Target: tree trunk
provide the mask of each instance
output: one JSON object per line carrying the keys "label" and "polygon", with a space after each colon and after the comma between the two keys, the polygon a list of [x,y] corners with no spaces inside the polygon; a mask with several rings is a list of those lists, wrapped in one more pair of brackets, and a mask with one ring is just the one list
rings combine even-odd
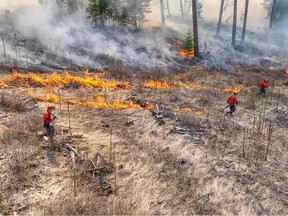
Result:
{"label": "tree trunk", "polygon": [[221,30],[222,21],[224,6],[224,1],[226,0],[221,0],[220,8],[218,22],[217,26],[217,30],[216,35],[220,35],[219,34]]}
{"label": "tree trunk", "polygon": [[169,16],[171,16],[169,4],[169,0],[166,1],[167,5],[167,9]]}
{"label": "tree trunk", "polygon": [[193,31],[194,47],[194,51],[195,57],[198,57],[199,55],[199,50],[198,33],[198,28],[197,11],[197,0],[192,0],[192,8],[193,24]]}
{"label": "tree trunk", "polygon": [[270,21],[269,28],[272,28],[274,22],[275,16],[275,9],[277,2],[277,0],[273,0],[272,4],[272,8],[270,16]]}
{"label": "tree trunk", "polygon": [[77,0],[69,0],[68,3],[69,9],[69,13],[74,13],[78,11],[78,4]]}
{"label": "tree trunk", "polygon": [[246,32],[247,20],[248,14],[249,0],[246,0],[245,5],[245,10],[244,14],[243,27],[242,31],[241,44],[244,44],[245,40]]}
{"label": "tree trunk", "polygon": [[187,16],[189,16],[190,11],[191,7],[191,2],[189,2],[187,10],[187,14],[186,12]]}
{"label": "tree trunk", "polygon": [[5,44],[4,38],[2,33],[1,36],[3,45],[4,57],[6,57],[6,53]]}
{"label": "tree trunk", "polygon": [[162,25],[165,25],[165,20],[164,9],[164,5],[163,0],[160,0],[160,4],[161,16]]}
{"label": "tree trunk", "polygon": [[182,0],[180,0],[180,7],[182,19],[184,17],[184,13],[183,4]]}
{"label": "tree trunk", "polygon": [[233,48],[236,44],[236,38],[237,22],[237,0],[234,0],[234,8],[233,17],[233,21],[232,36],[232,40],[231,44]]}

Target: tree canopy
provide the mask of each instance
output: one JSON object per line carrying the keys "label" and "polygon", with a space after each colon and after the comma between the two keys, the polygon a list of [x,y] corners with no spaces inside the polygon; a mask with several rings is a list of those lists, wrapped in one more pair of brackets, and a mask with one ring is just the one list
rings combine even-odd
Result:
{"label": "tree canopy", "polygon": [[134,26],[135,28],[139,28],[143,23],[147,21],[145,14],[150,13],[151,11],[150,4],[152,0],[89,0],[89,4],[87,10],[89,17],[94,23],[104,25],[114,23],[113,24],[125,25],[129,24]]}

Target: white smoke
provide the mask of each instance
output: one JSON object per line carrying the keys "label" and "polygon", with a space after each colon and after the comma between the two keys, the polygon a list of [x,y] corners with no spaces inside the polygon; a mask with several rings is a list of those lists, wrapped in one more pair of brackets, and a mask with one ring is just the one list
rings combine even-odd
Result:
{"label": "white smoke", "polygon": [[[9,39],[10,33],[10,48],[7,44],[7,53],[12,57],[18,54],[13,54],[15,47],[15,37],[41,42],[41,46],[34,43],[31,49],[31,44],[19,47],[18,59],[27,64],[41,64],[51,60],[51,55],[63,57],[73,62],[78,65],[96,68],[106,67],[105,63],[101,62],[98,57],[101,53],[112,57],[116,59],[120,59],[129,64],[147,67],[168,67],[173,66],[177,53],[171,51],[171,46],[178,46],[169,44],[165,39],[170,36],[167,31],[154,30],[151,26],[159,27],[161,25],[160,18],[160,9],[159,0],[153,0],[152,5],[152,12],[148,17],[151,21],[144,24],[143,31],[133,33],[124,28],[95,28],[87,18],[87,14],[83,13],[77,13],[72,16],[62,16],[61,18],[51,9],[40,6],[36,0],[25,1],[7,0],[0,0],[2,6],[9,8],[14,8],[12,11],[13,25],[9,26],[10,31],[3,31]],[[203,20],[199,24],[199,31],[200,45],[201,51],[205,43],[212,56],[211,63],[225,65],[227,58],[234,58],[234,61],[240,61],[249,62],[257,64],[259,60],[259,55],[254,53],[260,50],[265,51],[261,58],[267,56],[274,56],[279,53],[283,56],[288,53],[280,43],[287,42],[287,31],[285,36],[285,31],[270,31],[262,26],[268,26],[267,21],[264,22],[265,11],[260,3],[261,0],[250,1],[250,12],[248,16],[248,27],[246,40],[253,44],[254,50],[240,54],[236,51],[230,48],[231,34],[231,20],[225,23],[219,39],[215,37],[216,27],[216,22],[218,15],[219,1],[206,0],[202,0],[203,6]],[[188,30],[192,28],[192,20],[188,17],[185,22],[181,18],[179,1],[170,1],[170,7],[171,17],[166,16],[166,23],[169,28],[175,29],[178,33],[178,37],[184,37]],[[238,21],[237,43],[239,43],[241,36],[241,30],[242,20]],[[223,20],[231,15],[231,5],[225,12]],[[242,7],[244,0],[239,1],[239,14],[243,7]],[[277,29],[284,29],[285,24]]]}
{"label": "white smoke", "polygon": [[[46,53],[51,53],[68,58],[69,57],[79,65],[89,65],[94,68],[105,67],[97,62],[97,55],[101,54],[105,54],[132,64],[138,64],[147,67],[152,67],[156,65],[161,66],[166,65],[162,60],[157,60],[150,54],[152,50],[159,49],[162,56],[170,55],[168,43],[167,45],[162,38],[158,38],[159,35],[154,35],[147,30],[140,33],[130,33],[123,29],[122,31],[109,29],[95,29],[91,23],[87,19],[87,14],[83,13],[78,13],[71,16],[64,16],[59,19],[58,15],[53,11],[40,5],[20,7],[19,9],[13,11],[13,18],[15,30],[21,37],[26,38],[34,39],[41,42],[45,46],[40,48]],[[45,56],[29,56],[28,58],[38,58],[40,62],[45,60]]]}
{"label": "white smoke", "polygon": [[38,4],[38,0],[0,0],[0,9],[3,8],[1,9],[10,10],[14,10],[21,7],[29,5],[34,5]]}

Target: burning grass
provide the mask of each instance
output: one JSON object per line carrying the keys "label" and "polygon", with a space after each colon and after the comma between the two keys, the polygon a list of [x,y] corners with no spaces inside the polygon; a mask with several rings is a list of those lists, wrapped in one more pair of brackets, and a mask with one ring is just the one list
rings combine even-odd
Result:
{"label": "burning grass", "polygon": [[[27,74],[22,74],[14,70],[12,74],[4,76],[0,79],[0,87],[3,88],[19,87],[30,88],[63,88],[63,89],[72,87],[73,88],[95,88],[108,89],[121,90],[126,89],[130,90],[136,87],[135,86],[126,82],[122,82],[110,80],[110,81],[101,79],[95,74],[91,76],[88,71],[84,71],[82,76],[74,76],[69,73],[66,70],[63,75],[58,74],[55,72],[48,76],[41,75],[31,72]],[[177,77],[173,76],[165,76],[163,81],[157,80],[141,80],[145,83],[139,87],[154,89],[167,89],[182,88],[189,87],[195,89],[200,89],[223,92],[232,92],[233,90],[239,92],[243,90],[240,86],[233,87],[216,87],[198,84],[196,83],[190,83],[186,84],[181,81]]]}
{"label": "burning grass", "polygon": [[[32,92],[33,91],[28,91],[28,95],[33,98],[40,102],[48,102],[59,103],[62,105],[66,105],[68,104],[80,106],[93,108],[110,109],[116,110],[137,109],[141,109],[148,110],[153,108],[157,105],[155,103],[145,102],[142,100],[131,98],[124,100],[124,101],[120,99],[114,99],[108,100],[104,97],[103,96],[99,96],[94,100],[72,99],[64,99],[62,94],[62,98],[61,99],[58,95],[51,93],[52,94],[47,94],[44,96],[39,95]],[[194,109],[190,107],[176,107],[161,105],[160,103],[159,108],[164,108],[173,111],[182,111],[189,112],[193,113],[197,115],[204,115],[206,111],[198,110]]]}
{"label": "burning grass", "polygon": [[23,87],[28,88],[35,87],[33,88],[41,87],[48,88],[55,87],[59,88],[75,84],[80,84],[81,88],[86,88],[90,87],[90,88],[125,89],[130,89],[131,87],[129,84],[116,81],[105,81],[101,79],[96,75],[92,76],[89,76],[88,71],[84,71],[83,77],[77,76],[73,76],[66,71],[64,77],[56,73],[53,73],[49,76],[45,78],[35,73],[21,74],[16,71],[12,71],[14,72],[10,75],[6,75],[0,79],[0,85],[2,88],[17,87]]}

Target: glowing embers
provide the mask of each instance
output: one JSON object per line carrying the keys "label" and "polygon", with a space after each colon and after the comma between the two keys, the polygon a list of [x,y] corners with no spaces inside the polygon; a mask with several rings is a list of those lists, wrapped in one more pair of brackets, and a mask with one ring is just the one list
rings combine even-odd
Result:
{"label": "glowing embers", "polygon": [[84,71],[84,77],[74,76],[65,71],[65,76],[61,76],[55,72],[48,76],[41,75],[31,72],[27,74],[21,74],[14,70],[12,74],[4,76],[0,80],[0,88],[17,87],[35,87],[33,88],[40,87],[48,88],[53,87],[80,88],[94,88],[119,89],[129,89],[133,88],[129,84],[125,82],[113,81],[107,81],[100,79],[97,75],[91,76],[88,75],[88,71]]}

